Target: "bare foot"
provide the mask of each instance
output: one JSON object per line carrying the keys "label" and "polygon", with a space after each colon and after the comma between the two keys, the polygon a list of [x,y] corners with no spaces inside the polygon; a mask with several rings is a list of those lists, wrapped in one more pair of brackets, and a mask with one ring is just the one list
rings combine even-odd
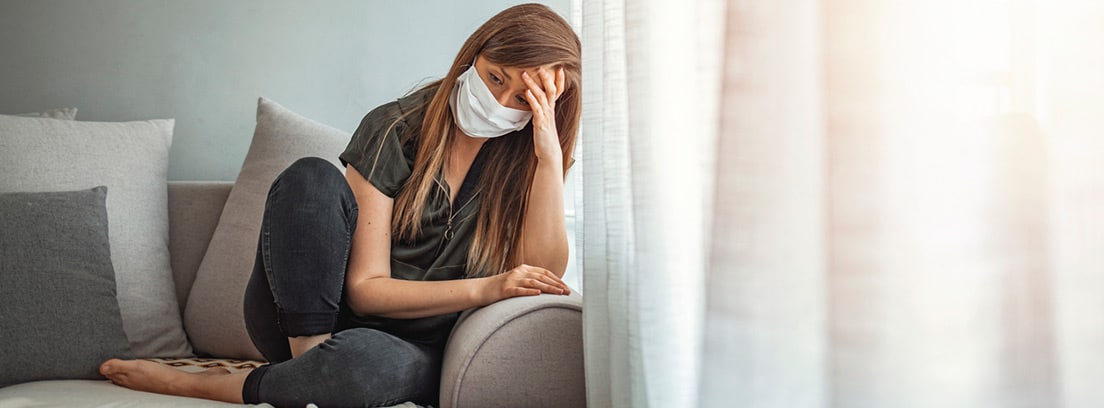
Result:
{"label": "bare foot", "polygon": [[242,390],[249,371],[231,373],[227,368],[217,367],[198,373],[188,373],[147,360],[127,360],[111,359],[100,365],[99,372],[116,384],[134,390],[181,396],[202,398],[242,404]]}
{"label": "bare foot", "polygon": [[102,363],[98,371],[114,383],[121,386],[135,390],[174,395],[188,396],[189,385],[194,383],[195,377],[202,374],[194,374],[185,372],[153,362],[144,360],[125,360],[112,359]]}

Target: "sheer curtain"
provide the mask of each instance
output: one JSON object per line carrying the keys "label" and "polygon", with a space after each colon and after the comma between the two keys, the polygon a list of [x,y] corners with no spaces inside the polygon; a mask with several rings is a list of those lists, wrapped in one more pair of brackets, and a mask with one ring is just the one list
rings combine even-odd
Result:
{"label": "sheer curtain", "polygon": [[582,261],[584,297],[584,338],[589,405],[594,406],[694,406],[699,375],[704,296],[707,192],[711,183],[708,156],[715,135],[716,85],[720,41],[716,35],[707,43],[709,26],[697,26],[702,20],[721,20],[713,2],[689,3],[666,1],[583,1],[582,10],[584,105],[581,154],[582,204],[577,206],[577,242]]}
{"label": "sheer curtain", "polygon": [[702,406],[816,406],[830,396],[826,342],[827,326],[825,260],[826,249],[824,127],[822,100],[819,5],[814,1],[786,1],[778,2],[729,2],[726,23],[719,140],[716,149],[716,201],[711,231],[703,374],[701,384]]}
{"label": "sheer curtain", "polygon": [[1104,5],[1097,1],[974,0],[823,0],[692,2],[622,0],[581,2],[585,82],[579,242],[582,259],[588,398],[591,406],[825,406],[916,407],[1097,406],[1104,396],[1104,282],[1104,74]]}

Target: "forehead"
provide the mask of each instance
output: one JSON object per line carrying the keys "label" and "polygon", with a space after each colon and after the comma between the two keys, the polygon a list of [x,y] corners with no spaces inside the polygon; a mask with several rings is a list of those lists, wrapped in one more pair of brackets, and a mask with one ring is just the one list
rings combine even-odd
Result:
{"label": "forehead", "polygon": [[481,56],[477,56],[476,64],[481,68],[488,69],[502,69],[508,74],[520,73],[522,71],[528,72],[532,75],[535,75],[538,68],[542,67],[546,69],[553,69],[558,64],[548,64],[540,66],[528,67],[516,67],[498,64],[494,63],[487,59]]}

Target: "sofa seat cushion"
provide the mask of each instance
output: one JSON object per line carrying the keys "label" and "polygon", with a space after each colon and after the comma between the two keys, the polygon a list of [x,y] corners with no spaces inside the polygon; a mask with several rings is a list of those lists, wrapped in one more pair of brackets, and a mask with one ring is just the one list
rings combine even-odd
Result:
{"label": "sofa seat cushion", "polygon": [[[113,384],[105,380],[60,380],[56,381],[40,381],[21,384],[0,388],[0,407],[7,408],[72,407],[148,408],[171,407],[219,408],[240,407],[244,405],[226,403],[201,399],[172,396],[130,390]],[[262,407],[272,407],[268,404],[252,405]]]}
{"label": "sofa seat cushion", "polygon": [[[84,380],[63,380],[61,381],[40,381],[0,388],[0,407],[7,408],[38,407],[69,407],[73,406],[90,407],[224,407],[241,405],[204,400],[163,395],[134,391],[112,384],[108,381]],[[156,362],[185,372],[197,372],[216,367],[226,368],[232,372],[239,372],[258,367],[264,363],[259,361],[201,358],[147,358],[146,360]],[[268,403],[255,406],[269,407]]]}
{"label": "sofa seat cushion", "polygon": [[[86,380],[60,380],[56,381],[40,381],[21,384],[0,388],[0,408],[85,407],[126,408],[130,407],[204,408],[240,407],[245,406],[271,408],[270,404],[245,405],[198,399],[157,394],[130,390],[113,384],[108,381]],[[194,358],[147,358],[146,360],[157,362],[187,372],[198,372],[214,367],[222,367],[236,373],[254,368],[264,363],[259,361],[226,359]],[[410,402],[406,402],[389,408],[423,408]],[[307,408],[319,408],[311,403]]]}

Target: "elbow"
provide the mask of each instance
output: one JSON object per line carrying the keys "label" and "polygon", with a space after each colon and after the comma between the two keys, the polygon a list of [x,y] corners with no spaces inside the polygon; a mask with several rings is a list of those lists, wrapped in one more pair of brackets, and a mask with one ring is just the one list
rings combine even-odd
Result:
{"label": "elbow", "polygon": [[378,298],[373,295],[374,288],[372,284],[373,279],[366,279],[350,284],[346,289],[346,301],[351,311],[357,316],[374,315],[379,315],[378,306],[372,300]]}
{"label": "elbow", "polygon": [[569,257],[566,248],[563,252],[562,256],[557,256],[549,269],[552,272],[559,278],[562,279],[565,275],[568,264]]}
{"label": "elbow", "polygon": [[369,306],[359,299],[362,297],[353,294],[358,292],[354,290],[357,288],[349,287],[351,288],[347,288],[347,304],[353,314],[358,316],[362,316],[368,314]]}
{"label": "elbow", "polygon": [[565,241],[560,247],[554,250],[545,251],[539,255],[530,257],[522,262],[526,264],[543,268],[548,270],[558,277],[562,279],[566,271],[569,259],[569,251],[567,243]]}
{"label": "elbow", "polygon": [[570,257],[569,259],[570,246],[565,236],[561,244],[561,250],[557,253],[555,266],[557,267],[551,271],[556,274],[558,278],[562,279],[566,272]]}

